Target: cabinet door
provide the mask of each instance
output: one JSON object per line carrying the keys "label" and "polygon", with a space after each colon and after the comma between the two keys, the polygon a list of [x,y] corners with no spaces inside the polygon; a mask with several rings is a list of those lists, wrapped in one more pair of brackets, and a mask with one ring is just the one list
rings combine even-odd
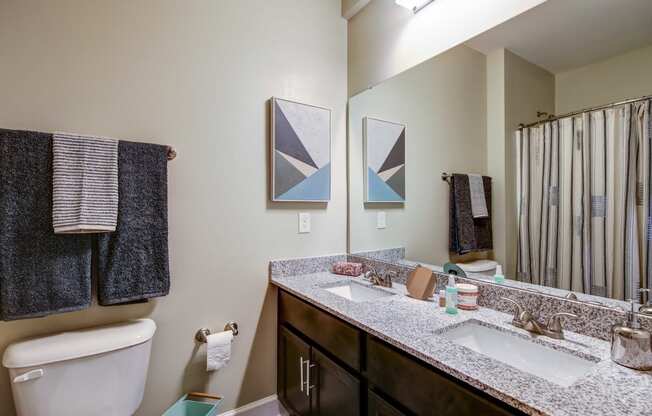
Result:
{"label": "cabinet door", "polygon": [[368,407],[367,416],[404,416],[404,414],[395,408],[380,397],[372,391],[368,389]]}
{"label": "cabinet door", "polygon": [[288,407],[293,414],[304,416],[310,415],[310,397],[306,385],[306,372],[307,364],[310,358],[310,346],[298,337],[282,326],[279,329],[278,374],[278,393],[281,397],[283,404]]}
{"label": "cabinet door", "polygon": [[360,416],[360,382],[352,375],[314,348],[312,351],[312,360],[309,365],[309,377],[313,416]]}

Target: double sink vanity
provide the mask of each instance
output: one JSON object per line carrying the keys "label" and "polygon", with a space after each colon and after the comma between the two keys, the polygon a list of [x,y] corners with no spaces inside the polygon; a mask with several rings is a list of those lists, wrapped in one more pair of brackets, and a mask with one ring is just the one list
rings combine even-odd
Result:
{"label": "double sink vanity", "polygon": [[[300,415],[564,415],[652,415],[649,393],[652,389],[652,375],[629,369],[610,361],[610,343],[602,339],[565,330],[561,339],[536,334],[514,325],[515,314],[498,311],[513,309],[512,303],[497,297],[496,309],[485,303],[495,297],[487,292],[497,285],[480,285],[482,307],[474,311],[462,311],[450,316],[436,302],[419,300],[408,297],[403,279],[397,279],[391,288],[380,287],[360,277],[348,277],[330,273],[327,264],[338,257],[271,262],[271,283],[278,288],[278,395],[290,412]],[[596,316],[578,316],[575,320],[596,319]]]}

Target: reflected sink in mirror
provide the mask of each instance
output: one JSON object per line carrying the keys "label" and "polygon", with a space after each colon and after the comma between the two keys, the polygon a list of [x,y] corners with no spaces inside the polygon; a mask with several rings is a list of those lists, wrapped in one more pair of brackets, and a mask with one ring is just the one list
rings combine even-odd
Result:
{"label": "reflected sink in mirror", "polygon": [[560,350],[545,346],[522,337],[516,334],[484,324],[479,321],[471,320],[454,327],[442,330],[439,334],[455,343],[520,370],[542,378],[563,387],[568,387],[586,375],[600,360],[594,357],[584,358],[567,351]]}
{"label": "reflected sink in mirror", "polygon": [[384,290],[368,286],[353,282],[349,282],[340,285],[329,287],[323,287],[324,290],[351,301],[356,302],[363,302],[370,301],[395,295],[395,294]]}

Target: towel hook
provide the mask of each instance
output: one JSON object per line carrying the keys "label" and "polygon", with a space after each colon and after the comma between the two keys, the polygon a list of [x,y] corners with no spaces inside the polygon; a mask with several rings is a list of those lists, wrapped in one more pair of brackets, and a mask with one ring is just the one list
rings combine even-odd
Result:
{"label": "towel hook", "polygon": [[[212,333],[210,329],[206,328],[201,328],[196,332],[195,337],[196,342],[205,343],[207,342],[207,337]],[[232,321],[227,323],[224,327],[224,331],[230,330],[233,334],[233,336],[237,336],[239,333],[238,326],[237,322]]]}

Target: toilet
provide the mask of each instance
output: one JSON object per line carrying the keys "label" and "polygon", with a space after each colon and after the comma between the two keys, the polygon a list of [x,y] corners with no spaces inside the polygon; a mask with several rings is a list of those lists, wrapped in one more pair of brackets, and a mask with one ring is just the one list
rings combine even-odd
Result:
{"label": "toilet", "polygon": [[456,263],[465,273],[468,276],[492,276],[496,273],[496,269],[499,263],[493,260],[482,259],[464,263]]}
{"label": "toilet", "polygon": [[94,415],[111,416],[133,415],[140,405],[143,397],[149,362],[152,339],[157,325],[150,319],[141,319],[117,324],[74,331],[17,342],[6,348],[1,364],[8,369],[17,416],[90,416]]}

